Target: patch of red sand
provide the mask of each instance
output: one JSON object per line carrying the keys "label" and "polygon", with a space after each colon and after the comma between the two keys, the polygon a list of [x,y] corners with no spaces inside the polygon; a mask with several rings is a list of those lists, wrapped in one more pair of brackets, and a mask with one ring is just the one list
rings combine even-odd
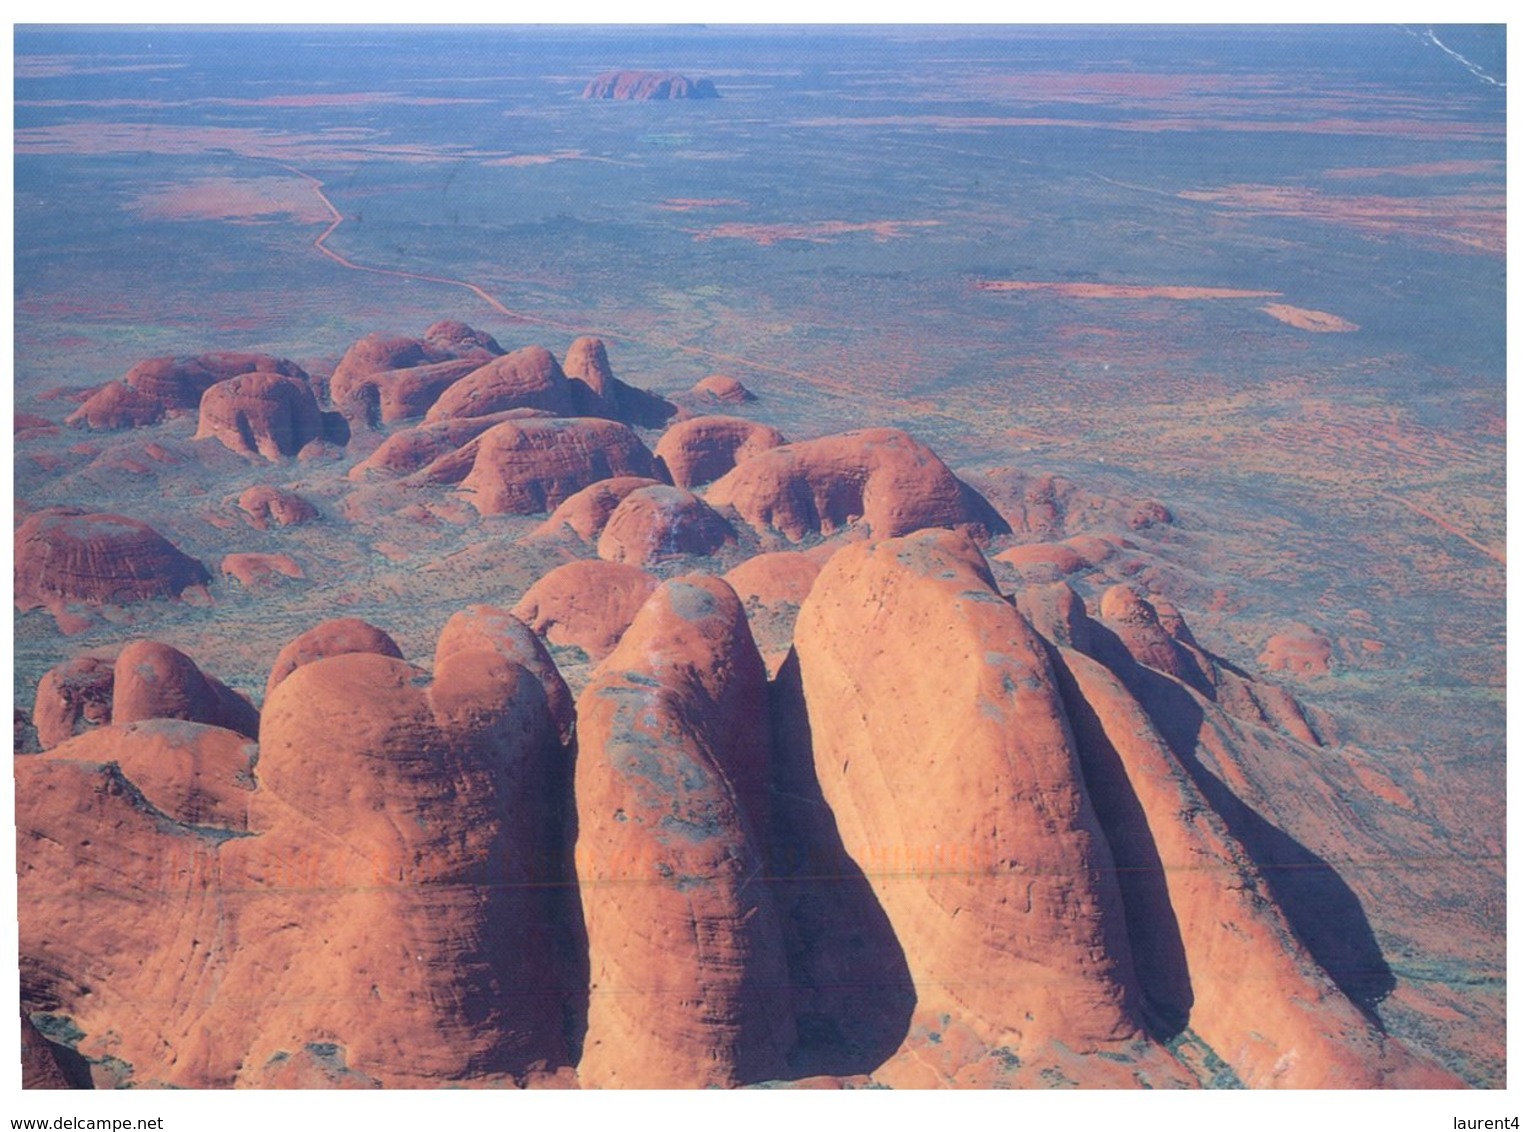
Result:
{"label": "patch of red sand", "polygon": [[813,242],[826,242],[834,237],[861,232],[871,233],[879,242],[907,235],[906,229],[939,225],[939,220],[879,220],[863,222],[827,221],[796,223],[765,224],[727,223],[695,232],[694,237],[697,241],[726,238],[747,239],[761,246],[770,246],[785,240],[801,240]]}
{"label": "patch of red sand", "polygon": [[1095,299],[1165,299],[1179,301],[1279,297],[1282,292],[1174,285],[1146,285],[1016,281],[983,281],[976,284],[978,290],[1000,292],[1023,291],[1040,291],[1072,298]]}
{"label": "patch of red sand", "polygon": [[1360,329],[1358,325],[1326,312],[1305,309],[1283,304],[1265,304],[1260,309],[1280,321],[1299,329],[1315,333],[1339,333],[1356,331]]}

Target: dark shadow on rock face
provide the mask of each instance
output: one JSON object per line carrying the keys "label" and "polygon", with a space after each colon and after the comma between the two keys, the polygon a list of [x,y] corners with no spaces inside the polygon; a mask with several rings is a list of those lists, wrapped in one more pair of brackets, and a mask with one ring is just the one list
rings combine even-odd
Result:
{"label": "dark shadow on rock face", "polygon": [[457,962],[467,968],[476,964],[487,976],[462,1002],[463,1019],[472,1027],[500,1029],[508,1039],[482,1071],[507,1071],[518,1078],[538,1064],[576,1064],[588,1022],[589,959],[573,854],[576,831],[573,800],[573,763],[567,748],[560,742],[539,681],[522,668],[513,700],[536,705],[528,735],[507,731],[501,736],[499,795],[502,800],[505,833],[467,882],[481,887],[485,925],[479,952],[464,952]]}
{"label": "dark shadow on rock face", "polygon": [[1086,789],[1109,845],[1116,867],[1134,963],[1144,999],[1144,1015],[1154,1037],[1162,1042],[1181,1033],[1187,1025],[1194,998],[1179,922],[1169,894],[1163,866],[1149,823],[1113,744],[1109,740],[1097,715],[1053,645],[1044,644],[1076,742]]}
{"label": "dark shadow on rock face", "polygon": [[844,850],[833,814],[822,795],[813,764],[811,739],[796,657],[793,652],[770,687],[775,740],[771,838],[768,867],[796,1001],[798,1044],[790,1060],[792,1076],[869,1074],[895,1052],[908,1031],[916,996],[903,951],[866,877]]}
{"label": "dark shadow on rock face", "polygon": [[647,390],[631,386],[619,385],[616,398],[619,418],[627,423],[647,428],[662,428],[677,412],[676,406],[664,398]]}
{"label": "dark shadow on rock face", "polygon": [[1012,527],[1002,515],[982,493],[964,480],[957,479],[965,512],[986,527],[990,534],[997,537],[1014,533]]}
{"label": "dark shadow on rock face", "polygon": [[573,788],[576,741],[570,738],[561,765],[554,767],[547,781],[546,811],[552,816],[552,842],[557,849],[543,880],[546,922],[551,926],[551,950],[563,960],[556,969],[565,984],[558,988],[564,1040],[567,1045],[570,1064],[579,1064],[588,1023],[590,974],[589,947],[574,856],[578,827]]}
{"label": "dark shadow on rock face", "polygon": [[349,444],[351,433],[350,423],[340,412],[322,412],[321,417],[322,426],[321,435],[323,439],[339,447],[344,447]]}
{"label": "dark shadow on rock face", "polygon": [[[23,1089],[69,1089],[90,1090],[95,1088],[88,1060],[70,1046],[44,1036],[32,1022],[24,1004],[21,1010],[21,1060]],[[66,1029],[73,1025],[70,1021],[53,1016],[42,1016],[61,1023]]]}
{"label": "dark shadow on rock face", "polygon": [[1200,703],[1183,685],[1169,677],[1135,664],[1115,635],[1097,626],[1088,651],[1115,673],[1139,699],[1154,724],[1199,789],[1249,855],[1267,881],[1294,934],[1345,995],[1379,1028],[1375,1007],[1394,990],[1397,982],[1379,947],[1357,895],[1330,865],[1246,804],[1199,758],[1199,735],[1205,715]]}

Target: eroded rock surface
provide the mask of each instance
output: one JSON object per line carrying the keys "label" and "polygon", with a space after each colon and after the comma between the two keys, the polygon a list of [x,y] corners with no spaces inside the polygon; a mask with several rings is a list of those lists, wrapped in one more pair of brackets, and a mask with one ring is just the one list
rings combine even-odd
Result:
{"label": "eroded rock surface", "polygon": [[691,575],[664,584],[647,602],[616,650],[604,661],[580,699],[576,796],[579,818],[578,862],[591,959],[590,1017],[579,1079],[587,1087],[724,1087],[779,1076],[796,1036],[784,989],[788,980],[780,927],[768,888],[761,879],[770,751],[765,674],[736,595],[719,579]]}

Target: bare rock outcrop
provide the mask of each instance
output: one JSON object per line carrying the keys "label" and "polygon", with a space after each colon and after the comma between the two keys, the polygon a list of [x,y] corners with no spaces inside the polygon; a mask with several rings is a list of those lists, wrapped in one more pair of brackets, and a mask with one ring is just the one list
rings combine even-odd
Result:
{"label": "bare rock outcrop", "polygon": [[791,551],[758,554],[723,574],[743,602],[750,624],[751,632],[773,678],[790,649],[798,612],[827,560],[823,554]]}
{"label": "bare rock outcrop", "polygon": [[547,573],[532,586],[511,611],[518,618],[553,645],[578,647],[592,660],[602,660],[613,650],[660,581],[639,567],[611,562],[582,560],[564,564]]}
{"label": "bare rock outcrop", "polygon": [[251,373],[212,385],[201,398],[197,439],[215,439],[234,452],[275,461],[296,457],[306,446],[326,438],[326,423],[307,381],[271,373]]}
{"label": "bare rock outcrop", "polygon": [[54,666],[38,681],[32,717],[41,749],[47,750],[79,734],[111,723],[114,679],[112,661],[98,657],[80,656]]}
{"label": "bare rock outcrop", "polygon": [[714,554],[736,537],[728,521],[697,496],[680,488],[661,484],[632,490],[613,510],[599,537],[597,552],[603,560],[647,567],[685,557],[704,557]]}
{"label": "bare rock outcrop", "polygon": [[1328,675],[1333,655],[1332,641],[1307,625],[1296,624],[1271,637],[1259,657],[1259,663],[1272,671],[1289,673],[1304,678]]}
{"label": "bare rock outcrop", "polygon": [[[1023,1056],[1058,1043],[1078,1051],[1132,1039],[1143,1033],[1130,947],[1109,849],[1081,779],[1079,760],[1042,641],[1013,607],[996,593],[984,558],[964,535],[924,530],[909,537],[849,545],[829,560],[799,614],[795,647],[818,777],[850,855],[871,880],[907,957],[921,1008],[951,1011],[987,1041],[1010,1046]],[[919,642],[907,653],[889,647],[896,642]]]}
{"label": "bare rock outcrop", "polygon": [[97,431],[110,431],[148,426],[163,420],[166,413],[165,406],[158,398],[124,382],[113,382],[102,387],[66,417],[66,423],[72,426]]}
{"label": "bare rock outcrop", "polygon": [[248,699],[214,678],[205,674],[189,656],[162,642],[139,640],[127,644],[113,661],[91,656],[78,657],[54,667],[39,680],[33,714],[40,746],[46,751],[75,737],[110,725],[161,719],[179,719],[222,728],[253,738],[258,730],[258,714]]}
{"label": "bare rock outcrop", "polygon": [[660,427],[677,412],[676,406],[662,396],[628,384],[615,377],[610,364],[605,344],[600,338],[586,336],[574,340],[565,356],[563,370],[570,381],[575,414],[617,420],[643,427]]}
{"label": "bare rock outcrop", "polygon": [[542,641],[530,627],[509,611],[490,605],[475,605],[455,614],[449,619],[438,637],[435,655],[436,668],[440,668],[448,657],[460,652],[489,651],[530,671],[542,685],[550,715],[565,742],[572,737],[574,725],[574,705],[571,693]]}
{"label": "bare rock outcrop", "polygon": [[1432,1074],[1403,1051],[1389,1048],[1380,1031],[1337,988],[1296,937],[1265,879],[1217,810],[1172,752],[1141,705],[1105,667],[1066,647],[1059,652],[1061,689],[1075,729],[1089,789],[1115,851],[1140,983],[1150,1016],[1169,1034],[1187,1026],[1219,1055],[1247,1087],[1364,1088],[1382,1086],[1394,1072]]}
{"label": "bare rock outcrop", "polygon": [[544,522],[532,532],[531,538],[557,538],[571,534],[584,541],[594,543],[600,536],[612,514],[626,497],[636,490],[659,485],[658,480],[635,476],[621,476],[597,482],[577,492],[558,505]]}
{"label": "bare rock outcrop", "polygon": [[605,417],[620,420],[619,390],[623,387],[613,373],[604,342],[597,337],[583,336],[571,343],[563,362],[562,369],[568,378],[583,387],[574,391],[580,415]]}
{"label": "bare rock outcrop", "polygon": [[348,477],[356,482],[376,478],[397,478],[417,472],[451,455],[490,428],[507,421],[543,418],[551,415],[538,410],[516,409],[480,417],[453,419],[401,428],[390,435],[373,452],[350,469]]}
{"label": "bare rock outcrop", "polygon": [[778,532],[794,543],[811,534],[825,534],[854,523],[864,524],[873,537],[895,537],[928,527],[984,528],[984,519],[968,490],[932,451],[900,430],[879,427],[772,448],[740,464],[708,489],[704,497],[716,508],[732,507],[744,521],[762,533]]}
{"label": "bare rock outcrop", "polygon": [[101,431],[152,424],[167,416],[196,410],[208,388],[246,373],[267,373],[307,381],[307,372],[289,360],[259,353],[215,352],[187,357],[157,357],[136,363],[120,381],[103,386],[66,419],[69,424]]}
{"label": "bare rock outcrop", "polygon": [[265,530],[274,525],[280,527],[303,525],[319,518],[318,508],[309,500],[297,493],[264,485],[259,485],[248,489],[239,496],[238,505],[256,529]]}
{"label": "bare rock outcrop", "polygon": [[382,630],[358,618],[340,618],[323,622],[299,635],[281,649],[273,665],[266,687],[266,697],[288,676],[299,667],[327,657],[356,653],[369,653],[402,660],[402,654],[391,636]]}
{"label": "bare rock outcrop", "polygon": [[[392,657],[356,652],[311,661],[274,688],[262,712],[258,784],[252,742],[221,728],[162,718],[97,730],[18,762],[18,835],[33,848],[20,871],[23,1009],[59,1018],[99,1084],[198,1087],[370,1084],[412,1088],[466,1082],[511,1085],[571,1081],[569,1020],[581,1017],[586,974],[570,931],[569,770],[541,681],[493,643],[494,626],[470,615],[471,629],[445,650],[432,677]],[[281,994],[270,993],[275,971],[281,972]]]}
{"label": "bare rock outcrop", "polygon": [[228,982],[250,988],[268,965],[283,972],[284,995],[265,998],[242,1060],[251,1070],[310,1041],[341,1041],[348,1066],[392,1086],[525,1079],[569,1062],[563,1015],[579,966],[549,927],[550,896],[564,880],[560,820],[569,803],[555,791],[561,747],[540,680],[492,646],[448,650],[430,677],[398,659],[367,652],[331,656],[300,666],[272,690],[261,713],[260,789],[250,803],[253,837],[225,847],[225,869],[261,878],[286,854],[329,845],[325,889],[276,900],[250,895],[231,911],[249,938],[265,940],[260,963],[245,963]]}
{"label": "bare rock outcrop", "polygon": [[289,555],[248,552],[227,554],[221,562],[220,571],[225,577],[234,579],[246,587],[264,587],[280,584],[280,579],[302,580],[306,577],[301,566]]}
{"label": "bare rock outcrop", "polygon": [[441,393],[424,417],[427,424],[453,419],[479,417],[518,408],[540,409],[564,417],[576,415],[571,383],[551,353],[541,346],[529,346],[489,361],[453,383]]}
{"label": "bare rock outcrop", "polygon": [[123,724],[145,720],[178,719],[220,727],[253,738],[258,728],[258,715],[248,700],[217,680],[205,675],[191,658],[173,647],[159,642],[142,640],[130,643],[117,655],[113,670],[112,723]]}
{"label": "bare rock outcrop", "polygon": [[349,419],[376,427],[423,416],[448,386],[505,352],[493,338],[462,323],[448,320],[433,324],[421,339],[373,332],[349,347],[328,382],[331,402]]}
{"label": "bare rock outcrop", "polygon": [[761,878],[770,746],[765,674],[736,595],[720,579],[690,575],[667,583],[651,596],[615,652],[604,661],[580,699],[575,793],[580,827],[575,859],[582,887],[591,961],[590,1015],[579,1079],[585,1087],[725,1087],[780,1076],[795,1037],[782,939],[772,896]]}
{"label": "bare rock outcrop", "polygon": [[90,605],[119,604],[178,595],[190,587],[205,585],[211,578],[203,564],[181,552],[153,528],[137,520],[114,514],[90,513],[74,508],[48,508],[29,517],[17,530],[14,542],[15,599],[18,609],[55,608],[72,601]]}
{"label": "bare rock outcrop", "polygon": [[[529,514],[551,510],[578,491],[601,480],[628,475],[654,478],[655,469],[651,453],[628,427],[618,422],[587,418],[510,421],[496,425],[472,441],[453,466],[459,467],[471,456],[471,466],[460,481],[472,504],[482,514]],[[430,467],[420,474],[429,478]]]}
{"label": "bare rock outcrop", "polygon": [[721,478],[739,464],[768,450],[785,444],[784,436],[772,427],[738,417],[709,416],[692,418],[676,424],[666,431],[655,446],[654,457],[676,487],[693,489]]}
{"label": "bare rock outcrop", "polygon": [[720,97],[714,85],[709,79],[693,80],[680,74],[649,71],[612,71],[604,73],[589,81],[584,89],[582,97],[586,99],[615,100],[711,99]]}
{"label": "bare rock outcrop", "polygon": [[726,404],[743,404],[757,400],[757,396],[735,378],[726,375],[714,374],[701,379],[690,391],[694,394],[704,396]]}

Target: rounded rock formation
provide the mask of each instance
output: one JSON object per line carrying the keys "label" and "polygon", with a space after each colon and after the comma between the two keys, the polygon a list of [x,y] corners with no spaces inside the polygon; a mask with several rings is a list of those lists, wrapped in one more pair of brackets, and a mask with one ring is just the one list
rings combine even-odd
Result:
{"label": "rounded rock formation", "polygon": [[1089,791],[1110,839],[1117,864],[1139,980],[1148,1010],[1166,1033],[1189,1028],[1226,1062],[1246,1087],[1358,1088],[1382,1086],[1393,1054],[1378,1030],[1341,994],[1296,938],[1265,880],[1215,808],[1175,756],[1141,705],[1104,666],[1066,647],[1059,651],[1062,698],[1073,724]]}
{"label": "rounded rock formation", "polygon": [[155,358],[136,364],[124,377],[125,383],[161,403],[167,411],[195,410],[206,390],[214,385],[243,374],[261,372],[290,377],[306,382],[309,374],[290,360],[259,353],[214,352],[187,358]]}
{"label": "rounded rock formation", "polygon": [[582,540],[593,543],[598,539],[611,515],[626,497],[636,490],[659,485],[657,480],[635,476],[621,476],[597,482],[577,492],[558,505],[547,519],[532,532],[531,538],[560,537],[570,532]]}
{"label": "rounded rock formation", "polygon": [[739,464],[761,453],[785,444],[785,437],[774,428],[741,418],[723,416],[694,417],[674,425],[664,433],[654,448],[655,459],[677,487],[692,489],[719,479]]}
{"label": "rounded rock formation", "polygon": [[906,956],[922,1009],[952,1012],[990,1043],[1008,1045],[1023,1056],[1049,1051],[1054,1042],[1080,1052],[1141,1035],[1135,974],[1110,852],[1081,780],[1080,765],[1043,643],[1016,610],[996,593],[986,563],[970,539],[950,531],[924,531],[904,538],[848,545],[829,560],[799,614],[795,646],[817,774],[850,855],[872,881]]}
{"label": "rounded rock formation", "polygon": [[660,583],[657,578],[634,566],[602,561],[574,561],[558,567],[540,578],[512,609],[513,615],[555,646],[572,646],[580,649],[592,660],[602,660],[615,647],[644,603]]}
{"label": "rounded rock formation", "polygon": [[716,508],[733,507],[742,519],[761,533],[776,531],[795,543],[812,534],[826,534],[852,523],[864,523],[873,537],[895,537],[928,527],[982,527],[982,520],[963,485],[932,451],[900,430],[882,428],[852,432],[773,448],[742,463],[709,488],[705,498]]}
{"label": "rounded rock formation", "polygon": [[715,87],[708,79],[692,80],[680,74],[646,71],[610,71],[590,80],[584,89],[583,99],[641,100],[708,99],[720,97]]}
{"label": "rounded rock formation", "polygon": [[165,419],[165,407],[159,399],[123,382],[113,382],[101,388],[66,417],[66,424],[95,431],[108,431],[148,426]]}
{"label": "rounded rock formation", "polygon": [[790,648],[798,612],[822,569],[825,559],[821,554],[787,551],[756,555],[722,575],[744,603],[752,634],[772,677],[776,675]]}
{"label": "rounded rock formation", "polygon": [[573,392],[568,379],[552,354],[541,346],[529,346],[489,361],[453,383],[438,397],[424,418],[427,424],[453,419],[479,417],[518,408],[540,409],[561,416],[574,416]]}
{"label": "rounded rock formation", "polygon": [[579,835],[575,858],[584,897],[591,975],[589,1022],[579,1073],[584,1087],[727,1087],[781,1076],[795,1038],[784,944],[771,892],[761,879],[768,826],[769,732],[765,673],[736,595],[721,579],[691,575],[666,583],[648,599],[617,650],[601,664],[579,701],[575,789]]}
{"label": "rounded rock formation", "polygon": [[411,474],[451,455],[495,425],[507,421],[543,418],[551,415],[537,410],[519,409],[480,417],[448,420],[399,429],[391,435],[366,458],[353,466],[348,474],[350,479],[360,481],[376,475],[398,477]]}
{"label": "rounded rock formation", "polygon": [[603,560],[646,567],[688,556],[704,557],[715,553],[734,538],[733,530],[725,519],[698,497],[682,489],[662,484],[637,489],[629,493],[612,512],[599,538],[596,551]]}
{"label": "rounded rock formation", "polygon": [[235,553],[224,556],[220,568],[222,575],[235,579],[247,587],[273,584],[281,577],[300,580],[305,577],[303,570],[290,556],[279,554],[249,553]]}
{"label": "rounded rock formation", "polygon": [[244,456],[259,456],[272,461],[296,457],[305,446],[324,437],[324,420],[308,382],[273,373],[250,373],[212,385],[202,397],[196,439],[215,439],[231,450]]}
{"label": "rounded rock formation", "polygon": [[252,993],[272,968],[283,972],[281,996],[264,995],[242,1061],[253,1070],[306,1041],[342,1044],[348,1067],[394,1086],[526,1078],[569,1063],[563,1018],[583,990],[579,963],[552,917],[559,914],[570,873],[560,827],[572,804],[560,768],[566,765],[541,685],[534,675],[490,647],[447,652],[431,677],[399,659],[370,653],[337,654],[303,665],[274,687],[261,713],[260,789],[251,800],[251,836],[223,846],[224,870],[279,886],[283,859],[316,845],[323,849],[322,889],[276,901],[253,889],[230,910],[245,937],[262,941],[258,963],[247,963],[223,985],[232,998]]}
{"label": "rounded rock formation", "polygon": [[215,352],[191,357],[161,357],[136,363],[121,380],[102,387],[67,418],[67,423],[98,430],[118,429],[156,423],[167,415],[197,409],[205,392],[215,385],[243,374],[258,372],[290,377],[306,383],[308,374],[292,361],[260,353]]}
{"label": "rounded rock formation", "polygon": [[1200,658],[1175,639],[1161,624],[1157,609],[1128,585],[1118,584],[1106,590],[1099,599],[1099,622],[1117,637],[1138,664],[1175,677],[1194,687],[1215,700],[1214,678],[1208,666],[1198,662]]}
{"label": "rounded rock formation", "polygon": [[424,415],[449,386],[504,351],[493,338],[462,323],[448,320],[433,324],[422,339],[378,333],[369,334],[349,348],[328,381],[332,403],[349,418],[375,427]]}
{"label": "rounded rock formation", "polygon": [[453,615],[442,629],[435,652],[435,667],[440,670],[447,658],[457,653],[480,651],[492,652],[532,673],[542,685],[551,717],[565,743],[572,737],[574,724],[574,705],[570,691],[541,640],[530,627],[507,610],[487,605],[474,605]]}
{"label": "rounded rock formation", "polygon": [[248,489],[239,496],[238,506],[248,517],[250,522],[256,529],[265,530],[272,525],[283,527],[299,525],[316,520],[320,516],[317,507],[301,495],[264,485],[259,485]]}
{"label": "rounded rock formation", "polygon": [[472,441],[472,466],[461,482],[473,506],[482,514],[525,514],[549,511],[576,492],[601,480],[627,475],[653,478],[655,470],[651,453],[628,427],[617,422],[586,418],[516,421],[498,424]]}
{"label": "rounded rock formation", "polygon": [[190,587],[204,585],[211,579],[203,564],[183,554],[149,525],[120,515],[87,512],[72,508],[50,508],[30,516],[16,531],[14,546],[15,602],[23,610],[75,601],[91,605],[119,604],[161,597],[175,597]]}
{"label": "rounded rock formation", "polygon": [[1012,547],[994,555],[994,561],[1005,563],[1024,573],[1040,568],[1044,571],[1048,568],[1059,575],[1069,575],[1085,569],[1088,563],[1077,551],[1067,545],[1056,543],[1036,543]]}
{"label": "rounded rock formation", "polygon": [[331,397],[339,405],[349,390],[351,381],[369,374],[410,368],[442,359],[441,355],[425,346],[421,341],[403,336],[375,332],[367,335],[348,348],[330,377]]}
{"label": "rounded rock formation", "polygon": [[765,605],[785,604],[799,606],[806,598],[824,565],[823,556],[787,551],[757,555],[729,571],[724,576],[746,606],[753,602]]}
{"label": "rounded rock formation", "polygon": [[1305,678],[1329,674],[1333,651],[1331,640],[1307,626],[1297,624],[1271,637],[1258,658],[1261,665],[1273,671],[1286,672]]}
{"label": "rounded rock formation", "polygon": [[253,738],[258,730],[258,714],[248,700],[220,682],[205,675],[191,658],[171,646],[155,641],[143,640],[130,643],[118,654],[113,669],[111,720],[114,726],[147,720],[178,719],[218,727]]}
{"label": "rounded rock formation", "polygon": [[354,653],[369,653],[402,660],[402,654],[394,640],[385,632],[358,618],[341,618],[323,622],[289,642],[278,654],[268,679],[265,695],[269,698],[273,690],[297,668],[324,658]]}
{"label": "rounded rock formation", "polygon": [[[583,1015],[584,976],[567,906],[573,869],[564,826],[572,809],[567,763],[537,677],[499,652],[459,640],[431,679],[398,659],[347,654],[308,663],[280,685],[265,705],[257,790],[252,742],[221,729],[165,718],[109,727],[70,740],[51,754],[18,759],[18,834],[36,847],[20,872],[23,1008],[67,1018],[99,1084],[198,1087],[360,1083],[422,1088],[463,1081],[509,1086],[571,1079],[565,1024]],[[153,1025],[122,1026],[153,1002]],[[281,971],[282,994],[271,995],[272,971]]]}
{"label": "rounded rock formation", "polygon": [[706,396],[727,404],[741,404],[757,400],[756,396],[734,377],[718,374],[714,374],[703,378],[692,387],[691,393]]}
{"label": "rounded rock formation", "polygon": [[82,656],[62,663],[49,670],[38,682],[32,716],[41,749],[47,750],[79,734],[109,724],[112,717],[113,687],[113,662],[96,657]]}
{"label": "rounded rock formation", "polygon": [[616,419],[619,413],[618,392],[621,384],[613,374],[604,342],[596,337],[585,336],[576,339],[570,346],[565,356],[562,367],[563,371],[570,380],[579,383],[583,388],[573,390],[580,415],[599,416]]}
{"label": "rounded rock formation", "polygon": [[458,357],[469,357],[480,352],[495,356],[506,353],[494,337],[485,332],[477,330],[460,320],[444,319],[434,323],[425,330],[423,337],[425,345]]}

